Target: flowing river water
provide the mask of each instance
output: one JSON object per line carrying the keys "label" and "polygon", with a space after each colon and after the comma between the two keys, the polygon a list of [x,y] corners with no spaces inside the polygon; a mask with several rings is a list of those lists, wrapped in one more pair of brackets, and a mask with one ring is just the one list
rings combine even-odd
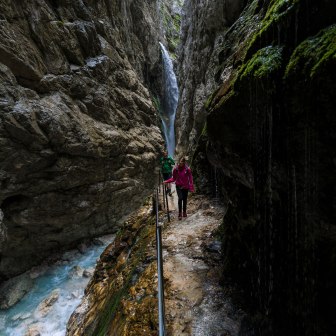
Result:
{"label": "flowing river water", "polygon": [[84,294],[84,290],[89,281],[97,260],[107,245],[113,241],[115,235],[109,235],[100,238],[93,244],[87,247],[81,248],[81,252],[77,250],[70,251],[63,254],[59,261],[50,266],[43,265],[34,269],[30,273],[31,277],[35,277],[32,290],[27,294],[15,305],[9,309],[0,311],[0,336],[21,336],[38,334],[42,336],[64,336],[66,332],[66,324],[71,314],[80,302]]}

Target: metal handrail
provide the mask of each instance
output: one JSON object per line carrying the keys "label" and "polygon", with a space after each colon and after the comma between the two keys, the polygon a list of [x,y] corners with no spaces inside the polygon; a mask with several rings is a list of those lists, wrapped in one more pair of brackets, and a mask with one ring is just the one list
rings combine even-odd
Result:
{"label": "metal handrail", "polygon": [[159,224],[159,194],[161,190],[161,184],[162,188],[163,208],[167,210],[167,216],[170,223],[170,217],[168,199],[167,186],[162,183],[161,171],[159,174],[159,184],[155,192],[155,202],[156,224],[156,237],[157,253],[158,287],[158,299],[159,321],[159,336],[165,336],[165,316],[164,293],[163,265],[162,250],[162,228]]}
{"label": "metal handrail", "polygon": [[165,202],[166,202],[166,206],[167,212],[168,222],[170,222],[170,216],[169,209],[168,200],[167,191],[167,187],[164,183],[165,197],[164,203]]}
{"label": "metal handrail", "polygon": [[164,184],[163,186],[162,190],[163,188],[163,193],[162,197],[163,197],[162,201],[163,205],[163,209],[166,209],[166,199],[165,201],[166,197],[166,189]]}
{"label": "metal handrail", "polygon": [[158,187],[158,192],[160,195],[161,189],[160,191],[161,187],[160,189],[162,179],[161,170],[159,170],[159,174]]}
{"label": "metal handrail", "polygon": [[159,336],[165,336],[165,321],[164,290],[163,268],[162,247],[162,236],[161,227],[159,224],[159,218],[158,205],[159,201],[158,190],[159,186],[155,191],[156,199],[155,205],[156,209],[156,235],[157,255],[157,259],[158,281],[158,299],[159,321]]}

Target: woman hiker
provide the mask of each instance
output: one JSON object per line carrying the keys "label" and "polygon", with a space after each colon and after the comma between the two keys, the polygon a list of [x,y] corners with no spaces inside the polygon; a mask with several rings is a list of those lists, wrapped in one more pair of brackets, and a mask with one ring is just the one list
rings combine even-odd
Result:
{"label": "woman hiker", "polygon": [[[186,214],[187,206],[188,191],[194,192],[193,178],[192,176],[191,169],[187,166],[185,157],[180,159],[180,160],[177,166],[173,170],[173,177],[163,182],[168,183],[175,182],[176,186],[176,189],[178,197],[178,204],[179,212],[178,219],[181,220],[182,216],[187,218],[187,212]],[[181,212],[183,208],[183,213]]]}
{"label": "woman hiker", "polygon": [[[161,169],[163,180],[167,180],[172,177],[172,169],[175,163],[173,159],[169,156],[168,155],[167,151],[165,151],[163,152],[163,156],[160,160]],[[171,185],[169,184],[167,184],[167,191],[169,196],[172,196],[171,191]]]}

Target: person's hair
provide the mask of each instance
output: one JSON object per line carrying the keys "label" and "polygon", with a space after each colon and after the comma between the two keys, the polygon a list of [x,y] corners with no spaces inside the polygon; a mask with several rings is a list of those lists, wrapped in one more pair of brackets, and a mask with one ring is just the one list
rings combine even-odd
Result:
{"label": "person's hair", "polygon": [[181,157],[179,160],[179,164],[182,160],[185,164],[186,160],[185,157]]}

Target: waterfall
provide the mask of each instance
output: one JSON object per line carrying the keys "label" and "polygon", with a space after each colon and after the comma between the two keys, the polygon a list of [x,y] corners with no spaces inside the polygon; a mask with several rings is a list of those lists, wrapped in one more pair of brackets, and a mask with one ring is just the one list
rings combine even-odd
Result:
{"label": "waterfall", "polygon": [[159,42],[161,48],[163,60],[164,70],[164,79],[163,77],[164,89],[163,110],[161,116],[166,144],[169,156],[173,157],[175,149],[175,137],[174,124],[176,111],[178,100],[179,92],[176,77],[173,69],[173,65],[169,55],[163,44]]}

